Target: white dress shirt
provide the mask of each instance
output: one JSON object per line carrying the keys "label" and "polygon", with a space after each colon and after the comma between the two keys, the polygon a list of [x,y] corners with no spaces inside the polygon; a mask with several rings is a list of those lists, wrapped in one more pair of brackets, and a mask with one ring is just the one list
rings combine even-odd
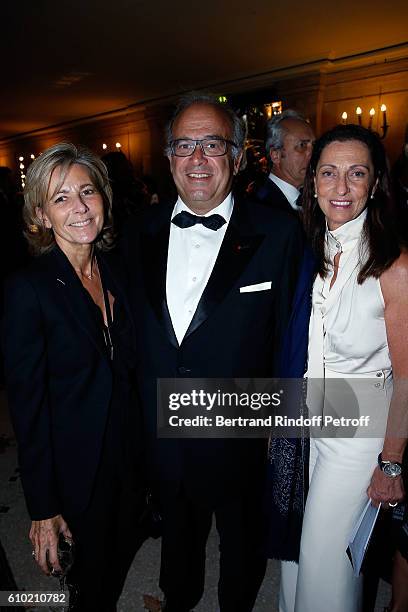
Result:
{"label": "white dress shirt", "polygon": [[277,185],[277,186],[282,192],[288,201],[288,202],[293,209],[299,212],[302,208],[296,204],[297,199],[300,195],[300,191],[295,187],[289,183],[279,178],[271,172],[269,175],[269,179]]}
{"label": "white dress shirt", "polygon": [[[180,228],[171,222],[167,264],[166,288],[167,303],[175,334],[179,343],[181,343],[193,317],[199,301],[211,274],[230,220],[233,208],[233,199],[230,193],[220,205],[208,212],[205,216],[220,214],[227,221],[222,227],[215,231],[199,224],[186,228]],[[172,214],[172,218],[183,210],[193,213],[179,197],[176,203]]]}

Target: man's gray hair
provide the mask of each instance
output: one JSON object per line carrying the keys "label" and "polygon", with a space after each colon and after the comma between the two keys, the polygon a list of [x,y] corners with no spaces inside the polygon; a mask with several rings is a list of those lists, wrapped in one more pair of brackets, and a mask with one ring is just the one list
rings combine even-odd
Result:
{"label": "man's gray hair", "polygon": [[230,123],[232,135],[231,140],[235,143],[231,147],[232,158],[236,159],[240,153],[244,151],[247,134],[246,124],[227,103],[221,102],[214,94],[196,92],[192,92],[181,97],[171,118],[167,124],[165,130],[165,140],[166,138],[165,154],[170,156],[171,152],[170,144],[173,139],[172,129],[175,121],[181,113],[194,104],[201,104],[210,105],[216,108],[225,115]]}
{"label": "man's gray hair", "polygon": [[288,109],[280,114],[275,116],[266,123],[266,137],[265,146],[267,157],[269,157],[270,151],[272,149],[281,149],[283,146],[283,139],[287,132],[287,130],[282,122],[287,119],[296,119],[305,123],[308,124],[307,120],[302,114],[292,109]]}

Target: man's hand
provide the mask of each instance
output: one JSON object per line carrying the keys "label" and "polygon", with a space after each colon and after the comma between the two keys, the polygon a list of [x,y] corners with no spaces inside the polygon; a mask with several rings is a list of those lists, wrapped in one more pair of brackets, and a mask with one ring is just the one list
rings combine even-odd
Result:
{"label": "man's hand", "polygon": [[405,496],[405,494],[402,477],[398,476],[394,478],[385,475],[377,465],[374,471],[370,484],[367,490],[367,494],[368,496],[376,507],[381,503],[386,505],[385,508],[387,508],[387,504],[394,504],[403,500]]}
{"label": "man's hand", "polygon": [[[57,553],[58,537],[61,532],[68,538],[72,540],[72,535],[67,524],[60,514],[48,519],[36,521],[32,521],[29,537],[33,547],[34,557],[41,569],[46,575],[50,575],[52,569],[57,572],[61,572],[61,568],[58,559]],[[47,561],[47,552],[48,554],[48,564]]]}

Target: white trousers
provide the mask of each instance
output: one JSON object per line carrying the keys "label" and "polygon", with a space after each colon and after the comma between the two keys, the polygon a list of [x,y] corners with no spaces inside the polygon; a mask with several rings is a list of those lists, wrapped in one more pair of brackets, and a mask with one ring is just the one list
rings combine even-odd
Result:
{"label": "white trousers", "polygon": [[283,562],[279,608],[280,612],[358,612],[361,608],[361,598],[362,584],[361,578],[354,577],[351,564],[346,553],[350,534],[367,501],[366,490],[377,462],[377,456],[382,449],[383,439],[373,438],[324,438],[310,440],[310,485],[303,524],[299,565],[293,563]]}

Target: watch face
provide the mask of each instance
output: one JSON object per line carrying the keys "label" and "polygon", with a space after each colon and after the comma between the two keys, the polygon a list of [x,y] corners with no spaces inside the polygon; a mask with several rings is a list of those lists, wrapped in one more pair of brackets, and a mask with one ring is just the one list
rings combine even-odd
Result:
{"label": "watch face", "polygon": [[382,468],[384,473],[388,476],[392,477],[396,477],[400,475],[402,471],[401,467],[398,464],[394,463],[385,463]]}

